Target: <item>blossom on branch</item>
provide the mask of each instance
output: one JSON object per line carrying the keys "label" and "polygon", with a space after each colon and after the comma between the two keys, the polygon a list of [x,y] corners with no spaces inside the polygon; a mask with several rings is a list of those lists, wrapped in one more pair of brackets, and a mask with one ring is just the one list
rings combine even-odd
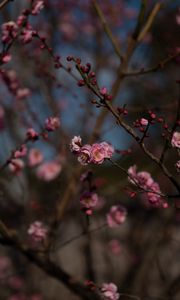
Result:
{"label": "blossom on branch", "polygon": [[28,231],[28,233],[35,242],[41,242],[45,240],[47,236],[48,231],[46,227],[39,221],[36,221],[30,225]]}
{"label": "blossom on branch", "polygon": [[127,215],[127,211],[124,207],[120,205],[115,205],[117,206],[112,206],[109,213],[107,215],[107,222],[109,227],[113,228],[117,227],[123,223],[125,222]]}
{"label": "blossom on branch", "polygon": [[172,147],[180,148],[180,132],[174,132],[172,138],[171,143]]}
{"label": "blossom on branch", "polygon": [[101,291],[105,300],[118,300],[120,295],[119,295],[117,286],[113,283],[103,283],[101,289]]}

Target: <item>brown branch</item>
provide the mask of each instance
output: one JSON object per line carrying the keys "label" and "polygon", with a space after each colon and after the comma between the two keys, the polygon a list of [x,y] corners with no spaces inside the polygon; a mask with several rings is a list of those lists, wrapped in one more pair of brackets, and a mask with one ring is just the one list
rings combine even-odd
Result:
{"label": "brown branch", "polygon": [[0,9],[1,9],[5,6],[10,2],[13,2],[15,0],[5,0],[1,2],[0,5]]}
{"label": "brown branch", "polygon": [[94,299],[96,300],[100,300],[100,296],[94,291],[89,290],[85,285],[81,283],[74,277],[70,275],[66,272],[59,266],[58,266],[46,256],[42,253],[39,253],[35,252],[26,245],[21,242],[16,232],[7,228],[7,227],[1,220],[0,222],[0,233],[4,239],[0,239],[0,244],[1,242],[3,246],[9,246],[15,249],[25,257],[27,258],[29,262],[37,266],[38,267],[48,275],[56,279],[61,282],[72,292],[78,295],[80,298],[88,300]]}
{"label": "brown branch", "polygon": [[155,66],[152,67],[147,69],[143,69],[135,71],[128,71],[127,73],[123,73],[124,76],[127,77],[142,75],[151,73],[155,72],[164,68],[164,66],[170,62],[175,58],[180,55],[180,51],[177,52],[177,53],[173,55],[169,55],[168,57],[164,59]]}
{"label": "brown branch", "polygon": [[97,14],[98,15],[105,32],[113,47],[115,52],[122,62],[123,58],[123,55],[121,53],[120,48],[116,41],[110,28],[107,22],[106,21],[105,17],[98,3],[96,2],[98,1],[92,0],[93,7],[94,7]]}

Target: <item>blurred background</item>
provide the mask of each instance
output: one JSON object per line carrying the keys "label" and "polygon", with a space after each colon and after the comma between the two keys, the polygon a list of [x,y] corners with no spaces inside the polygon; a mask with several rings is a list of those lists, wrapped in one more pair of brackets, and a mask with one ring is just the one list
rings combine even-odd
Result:
{"label": "blurred background", "polygon": [[[35,36],[29,43],[23,43],[19,37],[8,50],[12,56],[11,61],[0,66],[0,162],[2,166],[18,146],[24,143],[27,131],[30,127],[41,133],[46,118],[54,115],[60,119],[61,124],[58,130],[49,134],[48,139],[41,139],[27,144],[28,154],[23,160],[24,167],[17,175],[8,166],[0,172],[0,215],[2,220],[13,229],[17,230],[22,240],[26,241],[31,247],[35,247],[27,234],[30,224],[37,220],[41,221],[48,229],[54,218],[58,207],[63,211],[62,218],[53,230],[53,243],[49,254],[52,260],[83,282],[90,279],[100,285],[104,282],[113,282],[118,286],[119,292],[140,297],[135,299],[180,299],[180,198],[169,199],[169,209],[153,208],[148,204],[143,193],[132,194],[134,187],[129,183],[126,175],[109,162],[99,166],[80,166],[76,158],[69,150],[69,144],[74,135],[81,136],[84,144],[88,143],[102,110],[91,103],[95,96],[85,87],[79,87],[75,78],[81,79],[73,62],[66,61],[68,56],[80,57],[83,64],[90,63],[100,87],[104,87],[113,92],[113,106],[128,110],[123,117],[131,127],[140,118],[149,119],[151,112],[157,116],[148,131],[149,137],[145,140],[147,147],[158,158],[166,145],[165,165],[178,181],[178,175],[175,165],[178,159],[178,152],[169,146],[166,139],[176,120],[179,96],[179,57],[174,58],[167,64],[148,74],[131,76],[125,76],[118,81],[118,74],[121,64],[104,30],[100,20],[90,0],[44,0],[44,7],[37,16],[28,16],[28,22],[41,38],[45,37],[47,45],[52,48],[52,52],[43,47],[42,41]],[[27,261],[13,249],[0,246],[0,300],[44,300],[79,299],[60,283],[52,279]],[[129,60],[126,72],[132,72],[157,66],[179,49],[180,23],[180,1],[159,1],[162,5],[149,31],[135,48]],[[138,171],[148,171],[159,184],[161,191],[166,194],[176,194],[175,188],[163,174],[160,168],[145,156],[134,140],[117,124],[113,116],[109,113],[105,115],[94,142],[106,141],[112,144],[116,150],[114,160],[127,170],[131,165],[137,165]],[[110,0],[99,0],[98,3],[122,53],[126,53],[127,45],[136,25],[142,1]],[[88,226],[90,233],[86,235],[87,225],[86,218],[79,201],[81,194],[87,188],[80,178],[87,171],[92,171],[92,185],[102,201],[93,213]],[[11,2],[2,9],[0,18],[1,24],[11,21],[16,22],[24,9],[28,9],[32,2],[20,0]],[[129,213],[126,222],[118,228],[112,229],[106,225],[106,216],[111,206],[119,204],[124,205]],[[36,148],[43,158],[39,165],[31,165],[30,152]],[[50,179],[45,175],[48,171],[47,162],[59,164],[60,168]],[[144,18],[144,25],[157,1],[148,0]],[[58,68],[54,60],[58,54],[63,67]],[[143,135],[139,128],[135,128],[139,136]],[[1,41],[1,53],[5,47]],[[121,298],[128,299],[128,295]]]}

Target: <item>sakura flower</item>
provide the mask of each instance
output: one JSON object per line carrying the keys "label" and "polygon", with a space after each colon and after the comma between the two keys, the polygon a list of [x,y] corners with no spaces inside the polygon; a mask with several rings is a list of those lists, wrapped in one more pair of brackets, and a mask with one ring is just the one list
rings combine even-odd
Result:
{"label": "sakura flower", "polygon": [[34,15],[38,15],[40,12],[44,7],[44,1],[37,0],[33,6],[32,11],[31,9],[31,14]]}
{"label": "sakura flower", "polygon": [[24,44],[26,44],[30,42],[31,42],[32,39],[35,32],[34,30],[30,29],[24,29],[22,33],[22,40]]}
{"label": "sakura flower", "polygon": [[98,202],[98,195],[96,193],[92,192],[85,192],[81,195],[80,202],[82,206],[84,210],[85,209],[86,214],[91,215],[92,213],[92,211],[96,206]]}
{"label": "sakura flower", "polygon": [[37,140],[39,135],[33,128],[30,128],[28,129],[26,134],[27,138],[28,139],[32,141],[33,141]]}
{"label": "sakura flower", "polygon": [[35,242],[41,242],[45,240],[47,236],[48,231],[46,227],[39,221],[35,221],[35,222],[31,224],[28,230],[28,233]]}
{"label": "sakura flower", "polygon": [[78,160],[82,165],[86,165],[90,162],[91,150],[91,145],[87,145],[89,144],[82,146],[80,152],[78,154]]}
{"label": "sakura flower", "polygon": [[106,95],[107,93],[107,88],[106,87],[102,87],[100,90],[101,95]]}
{"label": "sakura flower", "polygon": [[113,283],[103,283],[101,289],[101,291],[105,300],[118,300],[119,298],[119,293],[117,292],[118,290],[117,286]]}
{"label": "sakura flower", "polygon": [[115,205],[117,206],[112,206],[109,213],[107,215],[107,222],[109,227],[114,228],[112,227],[117,227],[123,223],[124,223],[126,219],[127,213],[126,209],[123,206],[119,205]]}
{"label": "sakura flower", "polygon": [[140,124],[143,126],[147,126],[148,124],[148,120],[144,118],[141,118],[140,120]]}
{"label": "sakura flower", "polygon": [[9,54],[5,54],[2,58],[2,62],[4,63],[8,63],[12,58],[13,57]]}
{"label": "sakura flower", "polygon": [[20,149],[16,150],[14,153],[14,158],[19,158],[24,157],[27,153],[27,149],[26,145],[22,144],[24,145],[21,145]]}
{"label": "sakura flower", "polygon": [[107,152],[105,148],[102,143],[100,144],[96,143],[92,145],[91,150],[91,154],[90,152],[91,157],[90,161],[93,163],[98,164],[104,163],[103,162],[106,156]]}
{"label": "sakura flower", "polygon": [[18,158],[14,158],[16,159],[11,159],[10,163],[9,164],[9,168],[12,173],[19,174],[24,167],[24,163],[23,160],[22,160]]}
{"label": "sakura flower", "polygon": [[179,6],[178,12],[176,16],[176,21],[177,25],[180,25],[180,8]]}
{"label": "sakura flower", "polygon": [[8,22],[3,24],[2,25],[2,42],[7,43],[11,42],[13,38],[15,38],[17,34],[18,27],[15,22],[11,21]]}
{"label": "sakura flower", "polygon": [[[136,166],[133,166],[128,169],[128,174],[130,175],[128,179],[133,184],[135,184],[140,188],[145,190],[148,201],[152,204],[156,206],[160,206],[162,203],[161,195],[161,191],[158,183],[155,182],[151,176],[150,173],[144,171],[140,172],[137,172],[137,170]],[[147,193],[146,191],[147,189]]]}
{"label": "sakura flower", "polygon": [[74,137],[71,141],[70,146],[70,150],[75,153],[79,153],[81,149],[82,145],[81,141],[82,141],[80,136],[74,136]]}
{"label": "sakura flower", "polygon": [[180,132],[174,132],[172,138],[171,143],[172,147],[180,148]]}
{"label": "sakura flower", "polygon": [[62,169],[62,167],[59,162],[55,161],[52,161],[44,163],[43,164],[39,166],[36,173],[39,178],[45,181],[50,181],[54,179],[58,176]]}
{"label": "sakura flower", "polygon": [[60,127],[60,122],[58,118],[56,117],[50,117],[46,119],[45,123],[45,127],[47,131],[54,131]]}
{"label": "sakura flower", "polygon": [[33,167],[39,164],[43,161],[43,155],[41,151],[37,149],[33,148],[29,151],[28,159],[29,161],[29,166]]}
{"label": "sakura flower", "polygon": [[112,145],[106,142],[99,143],[101,144],[99,145],[103,146],[105,153],[105,158],[111,158],[112,154],[113,156],[114,150],[114,149]]}

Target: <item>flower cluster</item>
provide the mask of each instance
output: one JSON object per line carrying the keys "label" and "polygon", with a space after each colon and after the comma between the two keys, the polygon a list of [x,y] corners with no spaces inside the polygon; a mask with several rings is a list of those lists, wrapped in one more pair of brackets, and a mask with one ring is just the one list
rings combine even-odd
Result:
{"label": "flower cluster", "polygon": [[131,183],[134,184],[135,184],[140,188],[146,191],[147,190],[146,194],[149,202],[151,204],[158,207],[162,205],[163,207],[164,203],[162,200],[161,193],[161,191],[158,183],[154,181],[150,174],[151,173],[145,172],[147,171],[137,172],[137,168],[134,164],[134,166],[131,166],[128,170],[129,178],[128,178]]}
{"label": "flower cluster", "polygon": [[103,283],[101,288],[101,292],[105,300],[118,300],[120,296],[118,292],[117,293],[118,289],[117,286],[113,283]]}
{"label": "flower cluster", "polygon": [[112,206],[108,214],[107,215],[107,222],[109,227],[114,228],[112,227],[117,227],[123,223],[125,222],[127,214],[127,211],[123,206],[119,205],[115,205],[117,206]]}
{"label": "flower cluster", "polygon": [[86,211],[84,212],[88,215],[91,215],[93,211],[93,209],[97,206],[99,199],[98,195],[94,192],[87,192],[87,191],[83,193],[80,198],[80,202],[82,206],[82,209]]}
{"label": "flower cluster", "polygon": [[31,224],[28,230],[28,233],[35,242],[41,242],[45,240],[47,236],[48,232],[48,229],[42,224],[43,223],[39,221],[35,221],[35,222]]}
{"label": "flower cluster", "polygon": [[105,159],[111,158],[114,152],[114,150],[113,146],[106,142],[96,143],[95,143],[92,145],[87,144],[83,145],[82,146],[82,141],[80,136],[75,136],[72,140],[70,144],[70,148],[72,152],[76,154],[78,156],[78,160],[82,165],[86,165],[90,163],[98,164],[102,164],[103,163]]}

